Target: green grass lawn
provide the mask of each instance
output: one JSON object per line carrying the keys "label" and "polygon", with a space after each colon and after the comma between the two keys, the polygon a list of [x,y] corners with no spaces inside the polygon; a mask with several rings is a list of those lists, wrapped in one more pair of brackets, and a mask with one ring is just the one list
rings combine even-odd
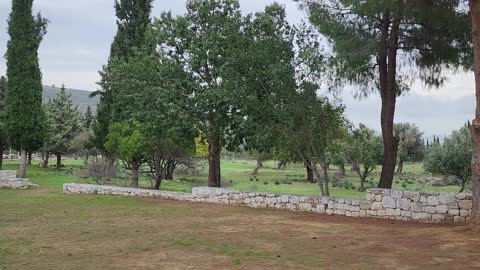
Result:
{"label": "green grass lawn", "polygon": [[[403,223],[393,221],[373,220],[367,222],[362,219],[283,211],[149,199],[102,195],[82,196],[63,195],[62,184],[66,182],[88,182],[92,180],[78,178],[75,168],[82,164],[75,161],[66,161],[67,167],[60,171],[50,168],[46,169],[30,166],[27,173],[32,183],[41,185],[24,190],[0,190],[0,269],[222,269],[424,269],[473,269],[478,266],[476,261],[480,239],[459,227]],[[274,163],[267,163],[267,168],[261,170],[257,181],[249,181],[254,162],[236,161],[225,161],[223,168],[223,175],[230,188],[250,189],[255,187],[259,190],[290,193],[319,194],[317,185],[304,183],[302,166],[290,165],[285,170],[277,171],[270,168]],[[188,189],[194,185],[204,184],[205,176],[195,180],[165,182],[164,189]],[[333,189],[334,195],[363,197],[362,193],[351,190]],[[18,169],[18,162],[7,161],[4,169]],[[275,181],[288,181],[293,184],[275,185]]]}
{"label": "green grass lawn", "polygon": [[[306,173],[303,164],[289,163],[286,168],[276,171],[274,161],[264,162],[264,166],[255,177],[251,175],[255,165],[255,161],[239,160],[222,160],[222,185],[227,188],[250,191],[296,194],[301,195],[320,195],[319,186],[305,181]],[[46,170],[33,165],[29,167],[28,175],[37,184],[51,186],[58,186],[67,182],[95,183],[92,179],[81,178],[78,172],[83,165],[82,160],[72,160],[64,160],[65,167],[59,172],[51,168]],[[457,192],[460,188],[456,186],[433,187],[423,184],[421,177],[425,173],[421,164],[406,164],[404,168],[404,175],[395,177],[394,184],[395,189],[438,191]],[[165,181],[161,184],[163,190],[183,192],[191,192],[192,187],[207,185],[207,178],[206,167],[196,176],[177,174],[174,181]],[[351,198],[364,198],[366,193],[357,191],[359,184],[359,177],[347,167],[347,175],[340,182],[348,182],[348,185],[330,187],[332,196]],[[367,187],[375,187],[379,179],[380,167],[367,180]],[[18,161],[5,161],[5,169],[18,169]],[[141,187],[148,188],[152,185],[147,177],[142,177]],[[331,178],[333,179],[336,168],[331,166]],[[123,185],[129,181],[123,181]]]}

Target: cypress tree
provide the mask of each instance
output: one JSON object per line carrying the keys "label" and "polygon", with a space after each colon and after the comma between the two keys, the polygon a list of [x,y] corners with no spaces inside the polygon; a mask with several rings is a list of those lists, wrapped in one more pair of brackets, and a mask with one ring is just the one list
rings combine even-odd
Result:
{"label": "cypress tree", "polygon": [[1,75],[0,80],[0,170],[2,169],[3,165],[3,154],[4,150],[7,146],[7,138],[5,130],[4,119],[5,116],[4,111],[4,101],[7,88],[7,81],[5,77]]}
{"label": "cypress tree", "polygon": [[86,112],[84,116],[84,125],[85,129],[89,130],[90,129],[92,125],[94,120],[93,117],[92,113],[91,108],[92,107],[88,106]]}
{"label": "cypress tree", "polygon": [[133,55],[135,48],[139,48],[143,46],[145,42],[146,31],[151,22],[150,16],[152,7],[153,0],[116,0],[114,5],[117,19],[117,33],[111,46],[109,61],[107,66],[104,66],[100,74],[102,78],[99,84],[103,90],[92,95],[101,94],[100,102],[97,111],[97,120],[93,128],[95,135],[94,143],[97,148],[105,150],[105,144],[111,122],[113,105],[115,97],[115,91],[111,86],[109,75],[109,67],[113,61],[123,61]]}
{"label": "cypress tree", "polygon": [[32,10],[33,0],[12,0],[12,10],[8,22],[8,31],[10,38],[7,47],[6,60],[7,58],[7,78],[8,76],[7,89],[8,89],[5,100],[5,123],[7,136],[11,146],[21,151],[21,161],[19,173],[19,177],[25,178],[26,174],[27,152],[37,150],[42,144],[45,131],[44,124],[45,116],[42,107],[42,76],[39,65],[38,54],[38,50],[43,37],[46,33],[46,29],[48,21],[39,14],[35,17],[32,14]]}

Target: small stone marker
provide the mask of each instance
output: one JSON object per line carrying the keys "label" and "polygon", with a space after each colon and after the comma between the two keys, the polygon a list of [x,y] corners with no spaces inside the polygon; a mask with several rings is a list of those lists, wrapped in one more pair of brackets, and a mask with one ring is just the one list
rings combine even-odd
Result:
{"label": "small stone marker", "polygon": [[17,178],[16,171],[12,170],[3,170],[1,171],[0,172],[0,188],[17,189],[24,189],[28,188],[28,179],[23,179]]}

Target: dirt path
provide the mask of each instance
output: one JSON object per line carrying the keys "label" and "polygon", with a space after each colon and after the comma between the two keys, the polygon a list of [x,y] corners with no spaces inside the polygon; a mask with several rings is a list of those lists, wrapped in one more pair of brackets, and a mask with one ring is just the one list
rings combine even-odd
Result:
{"label": "dirt path", "polygon": [[480,236],[471,233],[463,227],[407,223],[368,219],[360,219],[216,205],[185,203],[159,200],[90,196],[66,196],[39,188],[26,191],[0,191],[0,269],[327,269],[480,269]]}

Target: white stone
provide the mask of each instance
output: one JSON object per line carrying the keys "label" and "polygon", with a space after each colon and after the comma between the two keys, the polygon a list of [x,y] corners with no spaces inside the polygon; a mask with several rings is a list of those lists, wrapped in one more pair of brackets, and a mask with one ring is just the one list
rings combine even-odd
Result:
{"label": "white stone", "polygon": [[382,200],[383,196],[381,195],[375,195],[375,199],[373,199],[377,202],[383,201]]}
{"label": "white stone", "polygon": [[312,205],[309,203],[300,203],[299,206],[299,210],[304,211],[311,211],[312,209]]}
{"label": "white stone", "polygon": [[373,202],[371,205],[370,209],[374,210],[378,210],[383,208],[382,205],[382,203],[380,202]]}
{"label": "white stone", "polygon": [[427,213],[419,213],[413,212],[412,215],[412,219],[416,221],[428,221],[431,217],[431,215]]}
{"label": "white stone", "polygon": [[458,216],[460,213],[461,212],[457,209],[449,209],[448,212],[448,214],[455,216]]}
{"label": "white stone", "polygon": [[385,212],[387,216],[396,216],[396,210],[394,209],[386,209]]}
{"label": "white stone", "polygon": [[370,209],[371,205],[372,204],[368,201],[361,201],[360,203],[360,207],[362,210],[366,210]]}
{"label": "white stone", "polygon": [[288,203],[289,201],[289,195],[282,195],[281,198],[281,202],[284,203]]}
{"label": "white stone", "polygon": [[436,208],[433,206],[428,206],[424,208],[424,212],[431,214],[435,214],[436,212]]}
{"label": "white stone", "polygon": [[411,217],[411,212],[409,211],[401,211],[401,216],[406,217]]}
{"label": "white stone", "polygon": [[423,211],[423,207],[420,203],[414,202],[412,202],[410,206],[410,210],[414,212],[421,212]]}

